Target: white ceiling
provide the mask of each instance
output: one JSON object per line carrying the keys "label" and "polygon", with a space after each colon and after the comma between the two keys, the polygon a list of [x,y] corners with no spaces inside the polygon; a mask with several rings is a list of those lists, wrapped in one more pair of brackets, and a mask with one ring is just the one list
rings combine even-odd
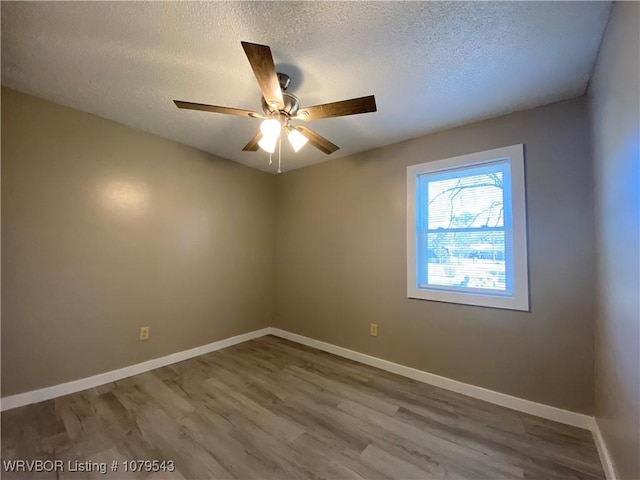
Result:
{"label": "white ceiling", "polygon": [[292,76],[291,92],[306,106],[375,94],[379,112],[312,122],[307,125],[342,148],[328,157],[309,145],[297,154],[283,141],[283,170],[289,170],[408,139],[442,129],[583,94],[589,80],[610,9],[610,2],[175,2],[2,2],[2,84],[29,93],[202,149],[249,166],[272,172],[266,153],[240,151],[259,129],[259,120],[212,113],[178,110],[171,101],[175,99],[260,111],[260,91],[240,44],[240,40],[270,45],[278,70]]}

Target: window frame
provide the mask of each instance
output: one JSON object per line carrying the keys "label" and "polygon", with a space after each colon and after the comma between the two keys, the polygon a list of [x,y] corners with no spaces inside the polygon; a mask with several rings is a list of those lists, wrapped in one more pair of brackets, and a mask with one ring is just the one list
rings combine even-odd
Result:
{"label": "window frame", "polygon": [[[527,236],[525,178],[524,159],[524,144],[519,144],[415,165],[407,166],[407,298],[524,311],[529,311]],[[513,291],[511,295],[503,292],[490,293],[485,290],[472,289],[461,291],[459,287],[435,286],[431,288],[418,285],[418,271],[416,261],[418,250],[416,206],[418,195],[418,175],[431,175],[471,167],[476,167],[501,161],[508,162],[510,174],[509,182],[511,202],[507,205],[508,195],[506,195],[504,209],[511,209],[511,245],[513,252]],[[505,222],[505,233],[508,228]]]}

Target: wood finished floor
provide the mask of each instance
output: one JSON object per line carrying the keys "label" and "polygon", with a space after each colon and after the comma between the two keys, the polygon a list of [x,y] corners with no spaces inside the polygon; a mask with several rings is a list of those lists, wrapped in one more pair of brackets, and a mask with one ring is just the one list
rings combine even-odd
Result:
{"label": "wood finished floor", "polygon": [[537,418],[437,388],[271,336],[265,337],[97,388],[2,413],[2,459],[51,459],[107,462],[140,459],[174,460],[177,468],[174,473],[135,474],[122,472],[101,473],[2,473],[2,478],[174,478],[197,479],[222,478],[314,479],[371,478],[433,479],[440,478],[481,479],[531,478],[550,479],[605,479],[592,438],[588,431]]}

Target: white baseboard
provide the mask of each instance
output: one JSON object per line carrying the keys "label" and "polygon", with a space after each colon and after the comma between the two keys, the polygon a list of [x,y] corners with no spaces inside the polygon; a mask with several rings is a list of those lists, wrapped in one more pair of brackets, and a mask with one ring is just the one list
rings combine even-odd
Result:
{"label": "white baseboard", "polygon": [[617,480],[618,478],[614,468],[612,459],[603,437],[596,419],[594,419],[592,431],[595,443],[603,468],[607,480]]}
{"label": "white baseboard", "polygon": [[392,362],[276,328],[269,327],[228,338],[205,345],[97,375],[53,386],[1,398],[0,403],[0,412],[92,388],[215,351],[269,334],[281,337],[305,345],[425,383],[529,414],[578,427],[591,430],[598,435],[600,444],[604,445],[600,432],[594,428],[595,422],[593,417],[534,402],[465,383]]}
{"label": "white baseboard", "polygon": [[305,345],[403,376],[448,390],[518,411],[566,424],[586,429],[592,430],[594,418],[590,416],[531,401],[472,385],[378,358],[276,328],[271,328],[271,334]]}
{"label": "white baseboard", "polygon": [[458,381],[402,365],[297,334],[271,327],[270,334],[277,336],[314,348],[346,358],[428,384],[518,411],[572,426],[591,430],[600,460],[607,480],[618,480],[610,454],[597,422],[594,417],[527,400]]}
{"label": "white baseboard", "polygon": [[418,381],[525,413],[592,431],[594,439],[606,476],[607,480],[617,480],[611,457],[598,425],[594,417],[527,400],[458,381],[392,362],[276,328],[269,327],[232,337],[191,349],[116,370],[66,383],[6,397],[0,399],[0,412],[77,392],[102,385],[215,351],[269,334],[284,338],[298,343],[346,358]]}
{"label": "white baseboard", "polygon": [[53,386],[0,398],[0,412],[77,392],[119,380],[155,369],[186,360],[250,340],[269,334],[271,329],[267,327],[262,329],[228,338],[205,345],[194,348],[119,369],[89,377]]}

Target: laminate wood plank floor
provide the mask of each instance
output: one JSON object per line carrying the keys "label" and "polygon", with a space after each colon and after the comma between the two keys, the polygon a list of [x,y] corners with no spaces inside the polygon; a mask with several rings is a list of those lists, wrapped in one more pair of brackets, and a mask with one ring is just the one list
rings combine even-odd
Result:
{"label": "laminate wood plank floor", "polygon": [[[268,336],[89,390],[2,413],[2,460],[62,460],[65,467],[71,462],[106,462],[110,469],[113,461],[120,462],[118,472],[68,472],[12,473],[3,468],[2,478],[82,478],[211,479],[215,478],[262,479],[449,479],[605,479],[591,432],[534,417],[408,379],[279,338]],[[123,472],[122,462],[129,460],[175,461],[175,472]]]}

